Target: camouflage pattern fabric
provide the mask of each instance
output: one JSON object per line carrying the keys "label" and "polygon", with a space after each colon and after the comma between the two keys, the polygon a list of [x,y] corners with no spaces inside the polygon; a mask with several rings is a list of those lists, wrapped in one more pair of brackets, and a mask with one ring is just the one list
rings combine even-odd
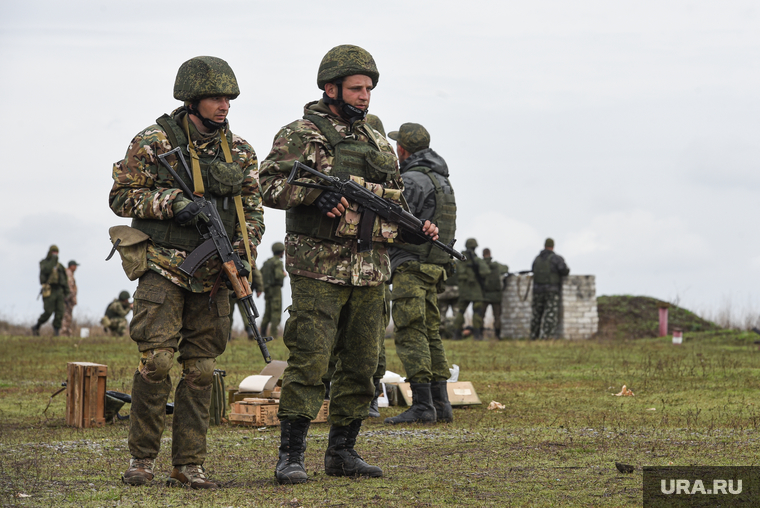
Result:
{"label": "camouflage pattern fabric", "polygon": [[344,426],[357,419],[367,419],[370,402],[374,396],[373,375],[377,369],[384,303],[384,288],[380,286],[345,286],[296,275],[291,278],[292,302],[282,338],[289,351],[288,365],[284,373],[278,419],[316,418],[322,403],[325,391],[323,380],[327,373],[331,355],[336,356],[335,371],[331,380],[331,396],[328,419],[332,425]]}
{"label": "camouflage pattern fabric", "polygon": [[207,56],[201,56],[190,59],[181,65],[176,77],[174,87],[174,98],[183,101],[197,101],[205,97],[224,95],[234,100],[240,93],[236,77],[227,62],[219,58]]}
{"label": "camouflage pattern fabric", "polygon": [[77,295],[78,291],[74,274],[70,267],[65,269],[69,289],[69,293],[65,298],[65,308],[60,333],[63,335],[70,336],[73,332],[72,328],[73,318],[73,309],[77,302]]}
{"label": "camouflage pattern fabric", "polygon": [[[288,234],[285,241],[286,249],[286,268],[289,273],[340,285],[361,286],[379,286],[390,278],[390,263],[384,243],[375,243],[372,250],[359,253],[356,247],[356,240],[348,238],[341,243],[319,239],[304,234]],[[301,205],[311,205],[322,191],[289,185],[285,182],[296,160],[330,175],[334,157],[325,147],[329,145],[327,138],[312,121],[300,119],[281,129],[275,138],[271,152],[262,163],[259,175],[262,197],[266,206],[284,210]],[[305,114],[322,116],[328,120],[341,136],[354,138],[369,143],[376,143],[379,150],[387,155],[396,157],[388,141],[363,121],[356,121],[351,128],[344,120],[334,116],[323,101],[306,104]],[[399,172],[385,187],[392,189],[404,190]]]}
{"label": "camouflage pattern fabric", "polygon": [[333,82],[339,78],[357,74],[367,75],[373,80],[373,88],[376,87],[379,79],[379,73],[374,60],[370,53],[360,47],[352,45],[339,45],[328,51],[321,61],[318,71],[317,83],[319,88],[324,90],[326,83]]}
{"label": "camouflage pattern fabric", "polygon": [[[157,156],[172,149],[171,144],[166,134],[159,125],[152,125],[136,135],[130,144],[124,159],[114,164],[112,176],[114,181],[109,197],[110,206],[116,215],[135,218],[165,220],[174,220],[172,206],[174,199],[182,193],[166,168],[159,163]],[[252,147],[243,139],[227,130],[226,135],[231,138],[230,147],[233,162],[239,165],[245,175],[242,191],[242,198],[251,252],[255,262],[256,250],[264,231],[263,210],[258,185],[257,159]],[[221,267],[219,258],[215,255],[197,270],[193,277],[188,277],[177,268],[186,259],[187,251],[163,247],[149,242],[147,255],[149,268],[183,288],[196,293],[210,292]],[[215,157],[221,155],[221,139],[218,132],[207,136],[199,132],[192,122],[188,122],[191,140],[200,157]],[[242,243],[242,233],[238,222],[231,241],[237,252],[245,259],[245,249]],[[167,159],[179,173],[184,171],[177,158],[173,156]],[[179,108],[171,114],[180,124],[185,112]]]}
{"label": "camouflage pattern fabric", "polygon": [[490,268],[472,249],[466,249],[463,254],[467,257],[467,261],[457,261],[456,266],[459,294],[460,300],[473,302],[483,300],[483,292],[481,283],[490,273]]}
{"label": "camouflage pattern fabric", "polygon": [[412,154],[428,148],[430,144],[430,135],[423,125],[415,123],[403,123],[398,131],[393,131],[388,133],[388,137],[396,141],[408,152]]}
{"label": "camouflage pattern fabric", "polygon": [[473,310],[472,325],[475,329],[479,329],[483,327],[483,314],[484,310],[482,306],[477,304],[481,303],[478,301],[466,300],[461,298],[457,302],[456,314],[454,320],[454,330],[462,330],[465,320],[465,313],[470,304],[473,304]]}
{"label": "camouflage pattern fabric", "polygon": [[439,330],[440,322],[440,314],[438,309],[436,288],[444,275],[444,269],[441,265],[408,261],[403,263],[394,271],[393,282],[393,296],[392,313],[395,329],[395,339],[396,351],[405,369],[407,380],[418,383],[446,380],[451,376]]}
{"label": "camouflage pattern fabric", "polygon": [[532,304],[531,339],[534,340],[541,338],[556,338],[560,307],[560,296],[559,292],[545,292],[541,293],[533,293]]}
{"label": "camouflage pattern fabric", "polygon": [[275,336],[280,324],[282,313],[282,292],[280,288],[272,286],[265,291],[265,307],[261,323],[261,333],[266,335],[268,327],[271,325],[269,332],[270,335]]}
{"label": "camouflage pattern fabric", "polygon": [[[141,352],[164,348],[179,352],[178,362],[201,358],[215,358],[223,353],[226,347],[230,312],[228,289],[221,288],[209,310],[209,293],[196,293],[183,289],[154,272],[150,271],[141,277],[134,298],[134,315],[130,324],[130,334]],[[172,446],[172,465],[203,464],[206,456],[206,432],[208,427],[211,387],[197,389],[184,376],[175,389]],[[150,383],[137,371],[134,378],[130,416],[129,448],[134,458],[153,458],[157,456],[165,423],[165,405],[171,390],[171,383],[169,375],[162,381]]]}
{"label": "camouflage pattern fabric", "polygon": [[63,287],[59,285],[51,287],[49,296],[43,296],[43,312],[37,322],[37,327],[39,327],[46,323],[53,314],[54,316],[52,325],[54,329],[61,329],[62,325],[65,308],[65,292]]}
{"label": "camouflage pattern fabric", "polygon": [[498,262],[489,257],[484,257],[483,262],[489,267],[489,273],[483,277],[484,281],[483,290],[484,301],[493,304],[500,304],[502,300],[502,278],[509,273],[509,269],[507,265]]}
{"label": "camouflage pattern fabric", "polygon": [[127,325],[128,323],[126,317],[132,309],[129,305],[125,307],[120,300],[116,299],[106,308],[105,319],[103,321],[107,329],[118,336],[123,336],[127,329]]}

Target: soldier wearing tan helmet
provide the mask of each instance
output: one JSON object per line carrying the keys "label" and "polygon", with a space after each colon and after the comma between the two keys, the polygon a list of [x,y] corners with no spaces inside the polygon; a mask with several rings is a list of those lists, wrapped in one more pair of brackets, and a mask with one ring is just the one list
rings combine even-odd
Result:
{"label": "soldier wearing tan helmet", "polygon": [[[286,267],[291,277],[292,303],[283,334],[291,359],[284,374],[278,416],[281,422],[279,458],[274,474],[280,483],[302,483],[308,480],[304,464],[307,431],[323,403],[324,391],[323,379],[333,350],[338,358],[335,374],[332,378],[329,417],[331,425],[325,459],[325,471],[327,475],[380,477],[383,473],[379,467],[367,464],[353,448],[375,390],[372,379],[378,363],[379,343],[385,310],[384,285],[390,275],[385,243],[397,237],[397,226],[377,219],[372,223],[372,243],[366,251],[359,250],[357,238],[362,211],[339,193],[290,185],[286,182],[296,160],[342,180],[350,178],[400,203],[403,188],[395,155],[388,141],[365,122],[372,92],[379,79],[378,69],[371,54],[358,46],[342,45],[329,50],[318,69],[317,85],[324,92],[321,100],[306,104],[302,118],[282,128],[275,138],[272,150],[262,163],[259,178],[264,203],[268,206],[286,210]],[[424,231],[437,237],[437,227],[428,223]],[[313,182],[309,175],[294,175]]]}
{"label": "soldier wearing tan helmet", "polygon": [[[231,101],[240,94],[236,77],[227,62],[216,57],[200,56],[184,62],[177,71],[173,97],[183,102],[182,106],[158,118],[155,124],[138,133],[129,145],[125,158],[115,164],[112,173],[114,182],[109,197],[111,209],[119,216],[132,218],[132,225],[141,241],[130,242],[128,257],[132,260],[128,276],[140,279],[134,297],[134,313],[129,332],[140,352],[139,368],[134,372],[128,443],[131,459],[122,481],[133,486],[151,482],[165,424],[165,406],[172,387],[169,373],[176,360],[181,366],[181,377],[175,391],[172,433],[170,484],[207,489],[219,487],[207,477],[203,466],[207,455],[206,440],[215,358],[223,353],[227,343],[231,311],[226,287],[222,284],[212,299],[211,292],[221,271],[218,256],[212,256],[190,277],[178,269],[178,265],[204,240],[195,224],[207,219],[158,160],[158,156],[179,146],[190,168],[187,172],[175,154],[166,158],[189,188],[215,202],[231,242],[250,272],[263,231],[263,211],[257,181],[257,159],[252,147],[242,138],[232,133],[227,119]],[[120,251],[125,268],[125,251]]]}

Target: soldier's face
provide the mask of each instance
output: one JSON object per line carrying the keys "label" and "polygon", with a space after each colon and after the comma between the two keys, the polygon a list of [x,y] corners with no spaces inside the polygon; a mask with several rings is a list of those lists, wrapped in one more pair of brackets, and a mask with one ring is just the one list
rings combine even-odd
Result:
{"label": "soldier's face", "polygon": [[[343,100],[348,104],[362,110],[366,110],[369,106],[372,87],[372,79],[364,75],[354,75],[344,78],[342,86]],[[332,89],[326,91],[330,97],[337,98],[337,87],[333,84],[327,84],[332,85]]]}
{"label": "soldier's face", "polygon": [[222,123],[224,122],[229,111],[230,105],[230,99],[225,96],[216,96],[214,97],[208,97],[200,100],[198,106],[198,112],[204,117],[215,122]]}

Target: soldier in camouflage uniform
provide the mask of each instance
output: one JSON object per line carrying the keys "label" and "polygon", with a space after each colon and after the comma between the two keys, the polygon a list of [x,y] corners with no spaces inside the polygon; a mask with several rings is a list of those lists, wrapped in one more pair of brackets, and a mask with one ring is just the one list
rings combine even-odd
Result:
{"label": "soldier in camouflage uniform", "polygon": [[457,303],[457,310],[454,323],[454,340],[462,339],[462,329],[465,320],[464,315],[469,305],[473,302],[473,317],[474,340],[482,340],[481,328],[483,327],[483,309],[476,304],[483,301],[483,292],[482,288],[484,280],[490,273],[490,267],[474,252],[478,245],[476,239],[470,238],[465,241],[466,249],[464,253],[467,259],[456,263],[459,297]]}
{"label": "soldier in camouflage uniform", "polygon": [[77,304],[77,293],[78,291],[74,274],[78,266],[78,262],[71,260],[68,264],[66,270],[67,280],[69,288],[69,293],[64,300],[65,306],[64,314],[61,329],[61,335],[70,336],[72,333],[73,313],[73,309]]}
{"label": "soldier in camouflage uniform", "polygon": [[59,335],[63,320],[65,308],[65,299],[70,291],[67,279],[66,270],[58,260],[59,248],[55,245],[51,245],[46,258],[40,261],[40,270],[39,279],[42,286],[40,294],[43,298],[43,306],[44,310],[37,322],[31,329],[34,336],[39,335],[39,329],[54,313],[53,326],[55,336]]}
{"label": "soldier in camouflage uniform", "polygon": [[[286,267],[291,277],[292,301],[282,337],[289,350],[288,366],[284,374],[278,416],[281,421],[281,441],[275,475],[279,483],[302,483],[307,481],[304,458],[308,428],[323,402],[324,386],[323,382],[332,352],[337,356],[336,370],[332,379],[329,418],[331,425],[324,469],[328,475],[382,477],[382,470],[363,461],[353,447],[374,393],[372,378],[377,368],[379,341],[383,320],[384,284],[390,276],[389,261],[384,242],[396,236],[396,227],[378,219],[368,224],[372,239],[367,250],[360,251],[357,234],[363,215],[357,205],[338,193],[289,185],[286,181],[296,160],[340,179],[351,178],[376,193],[400,202],[403,189],[394,153],[387,140],[365,122],[371,91],[377,83],[379,74],[372,56],[361,47],[343,45],[331,49],[321,61],[316,82],[324,92],[322,100],[305,105],[304,117],[282,128],[275,138],[272,150],[261,166],[260,181],[264,203],[268,206],[286,210]],[[424,232],[437,238],[437,227],[426,222]],[[299,180],[314,183],[310,175],[296,175]]]}
{"label": "soldier in camouflage uniform", "polygon": [[127,329],[128,324],[126,317],[131,311],[133,306],[129,300],[130,296],[129,292],[125,291],[121,291],[117,299],[113,300],[108,306],[104,316],[100,321],[103,326],[106,333],[112,333],[118,336],[123,336]]}
{"label": "soldier in camouflage uniform", "polygon": [[[390,249],[393,288],[392,313],[395,329],[396,351],[403,364],[412,392],[412,405],[404,413],[385,419],[386,424],[453,422],[453,413],[448,398],[446,386],[450,371],[439,329],[440,323],[437,294],[443,291],[447,275],[453,268],[451,257],[429,243],[422,245],[400,245]],[[432,221],[438,226],[442,242],[447,244],[454,239],[456,228],[456,201],[446,161],[430,147],[430,134],[421,124],[404,123],[398,131],[389,132],[389,137],[397,141],[397,148],[404,187],[404,196],[412,213],[419,218]]]}
{"label": "soldier in camouflage uniform", "polygon": [[[501,317],[502,286],[503,284],[502,276],[508,274],[508,266],[500,263],[492,259],[490,249],[483,249],[483,260],[489,268],[490,272],[483,279],[483,301],[473,305],[474,312],[477,312],[481,316],[485,316],[489,305],[491,306],[494,319],[494,331],[496,339],[500,339]],[[479,331],[483,334],[483,327]]]}
{"label": "soldier in camouflage uniform", "polygon": [[272,325],[271,333],[274,337],[278,329],[280,323],[282,312],[282,288],[286,273],[282,261],[285,249],[284,243],[279,242],[275,242],[272,247],[273,256],[263,263],[262,270],[262,276],[264,285],[265,303],[265,308],[263,317],[261,323],[261,334],[266,336],[269,325]]}
{"label": "soldier in camouflage uniform", "polygon": [[531,340],[542,338],[556,338],[556,331],[559,319],[561,282],[561,277],[569,275],[569,270],[563,258],[553,252],[554,246],[554,240],[548,237],[545,242],[545,247],[535,259],[532,266],[533,278],[532,312],[531,331]]}
{"label": "soldier in camouflage uniform", "polygon": [[122,480],[130,485],[141,485],[151,480],[165,422],[165,406],[172,386],[169,374],[176,352],[182,367],[182,376],[175,391],[172,433],[172,470],[169,483],[196,488],[217,488],[217,484],[206,477],[203,466],[207,454],[206,439],[215,358],[225,351],[229,330],[230,310],[228,292],[223,283],[215,294],[210,293],[221,272],[221,262],[215,254],[190,277],[177,268],[202,240],[195,224],[207,219],[179,187],[157,156],[179,146],[192,169],[192,179],[174,154],[166,159],[195,193],[205,195],[215,203],[233,246],[241,256],[249,272],[255,260],[256,248],[264,231],[262,203],[257,183],[257,159],[252,147],[244,140],[230,131],[227,119],[230,101],[240,95],[234,72],[225,61],[214,57],[203,56],[190,59],[179,68],[174,87],[174,97],[185,104],[141,132],[130,143],[125,158],[113,166],[114,183],[109,198],[111,209],[119,216],[132,218],[132,226],[151,237],[147,242],[147,270],[140,278],[134,297],[134,313],[129,332],[141,352],[139,367],[134,373],[128,445],[132,458]]}

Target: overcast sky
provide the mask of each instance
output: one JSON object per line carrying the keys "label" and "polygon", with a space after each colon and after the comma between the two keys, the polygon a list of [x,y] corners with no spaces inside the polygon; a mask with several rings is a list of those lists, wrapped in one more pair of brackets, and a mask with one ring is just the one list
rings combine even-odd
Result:
{"label": "overcast sky", "polygon": [[[213,55],[229,61],[242,88],[229,113],[232,130],[250,142],[261,160],[266,157],[278,128],[300,117],[304,103],[317,99],[316,72],[323,54],[338,44],[358,44],[372,53],[381,73],[369,107],[391,131],[404,122],[420,122],[431,132],[432,147],[447,160],[458,199],[458,246],[471,236],[514,271],[527,269],[549,235],[575,274],[595,274],[598,294],[646,295],[672,301],[701,312],[713,312],[730,302],[734,311],[754,312],[760,304],[760,241],[756,226],[760,180],[760,8],[753,1],[552,1],[510,2],[396,1],[352,3],[325,1],[80,1],[29,0],[0,3],[0,71],[2,175],[0,258],[3,266],[0,319],[30,323],[40,312],[38,264],[52,242],[60,246],[61,262],[77,259],[80,297],[75,317],[98,317],[122,289],[134,290],[116,259],[104,262],[110,248],[108,227],[128,222],[113,215],[108,206],[112,164],[123,157],[132,136],[180,104],[171,97],[174,78],[181,63],[196,55]],[[284,212],[267,209],[259,264],[271,255],[270,246],[284,237]]]}

